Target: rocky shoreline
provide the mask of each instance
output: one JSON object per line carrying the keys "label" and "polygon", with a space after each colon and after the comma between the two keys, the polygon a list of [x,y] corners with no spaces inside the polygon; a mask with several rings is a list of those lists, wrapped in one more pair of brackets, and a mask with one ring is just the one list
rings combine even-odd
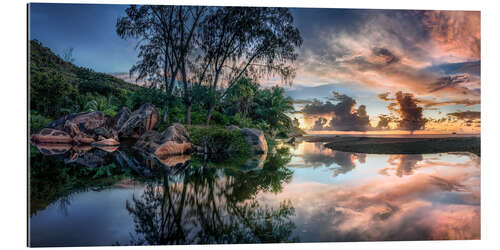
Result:
{"label": "rocky shoreline", "polygon": [[[123,106],[114,117],[105,115],[99,111],[70,114],[60,118],[50,123],[38,133],[31,136],[31,143],[38,147],[57,151],[61,148],[83,147],[98,148],[107,151],[115,151],[120,145],[120,141],[134,141],[132,148],[147,155],[160,159],[171,156],[176,156],[194,153],[208,153],[205,145],[194,145],[187,130],[182,124],[174,123],[162,132],[153,130],[159,119],[159,113],[153,104],[144,104],[134,112]],[[267,142],[262,131],[254,128],[239,128],[235,126],[229,126],[225,128],[230,131],[239,130],[251,148],[253,154],[266,154],[268,150]]]}

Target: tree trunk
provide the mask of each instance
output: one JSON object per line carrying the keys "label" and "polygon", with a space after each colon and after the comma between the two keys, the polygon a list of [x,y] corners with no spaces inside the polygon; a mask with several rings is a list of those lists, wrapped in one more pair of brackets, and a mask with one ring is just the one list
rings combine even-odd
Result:
{"label": "tree trunk", "polygon": [[168,114],[168,104],[164,105],[164,107],[162,113],[162,120],[163,122],[167,122]]}
{"label": "tree trunk", "polygon": [[191,125],[191,103],[187,103],[187,102],[185,103],[186,109],[186,125]]}
{"label": "tree trunk", "polygon": [[211,117],[214,109],[215,105],[210,104],[208,110],[205,123],[206,126],[209,126],[210,124]]}

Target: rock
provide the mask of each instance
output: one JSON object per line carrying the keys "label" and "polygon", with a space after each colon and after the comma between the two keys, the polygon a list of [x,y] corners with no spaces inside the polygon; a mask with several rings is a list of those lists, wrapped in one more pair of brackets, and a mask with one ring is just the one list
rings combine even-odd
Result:
{"label": "rock", "polygon": [[244,136],[247,142],[248,143],[252,146],[254,153],[259,154],[263,154],[268,152],[268,146],[263,131],[257,129],[251,128],[244,128],[240,130],[241,132]]}
{"label": "rock", "polygon": [[96,150],[91,150],[93,151],[88,151],[81,154],[75,152],[75,153],[72,158],[66,159],[65,160],[65,164],[74,162],[87,167],[91,169],[93,169],[100,166],[105,165],[106,162],[104,158],[107,153],[107,152]]}
{"label": "rock", "polygon": [[240,170],[244,172],[252,171],[255,170],[259,170],[263,169],[264,164],[267,157],[267,152],[264,153],[259,155],[254,155],[250,158],[241,166]]}
{"label": "rock", "polygon": [[73,141],[78,144],[90,144],[94,142],[95,141],[93,137],[88,135],[84,133],[80,133],[73,137]]}
{"label": "rock", "polygon": [[236,130],[240,130],[240,128],[238,126],[234,125],[230,125],[225,127],[226,129],[231,131]]}
{"label": "rock", "polygon": [[146,131],[152,130],[156,124],[159,118],[159,114],[155,107],[151,104],[143,104],[139,109],[130,114],[129,118],[122,125],[117,128],[120,135],[124,137],[136,137],[142,134]]}
{"label": "rock", "polygon": [[95,146],[99,149],[107,152],[110,153],[115,151],[118,150],[119,146]]}
{"label": "rock", "polygon": [[167,156],[159,157],[157,158],[159,162],[166,166],[171,167],[177,167],[186,165],[189,161],[191,157],[188,155],[179,155],[175,156]]}
{"label": "rock", "polygon": [[179,143],[186,142],[190,142],[189,135],[189,134],[186,129],[182,124],[178,123],[174,123],[166,129],[163,133],[166,139],[167,140],[171,141],[175,141]]}
{"label": "rock", "polygon": [[69,133],[82,132],[88,135],[94,135],[94,129],[101,127],[109,127],[112,123],[113,118],[102,113],[97,111],[93,112],[89,112],[74,114],[67,115],[54,121],[46,127],[59,130],[64,130]]}
{"label": "rock", "polygon": [[44,155],[58,155],[63,154],[71,150],[72,149],[72,145],[68,144],[35,144],[35,147]]}
{"label": "rock", "polygon": [[122,107],[117,113],[114,117],[114,128],[118,130],[122,127],[129,118],[131,114],[132,113],[128,107]]}
{"label": "rock", "polygon": [[111,128],[108,129],[104,127],[99,127],[94,130],[94,132],[97,138],[95,139],[99,140],[103,140],[98,138],[102,138],[102,137],[106,139],[111,138],[117,140],[118,140],[118,132],[115,130]]}
{"label": "rock", "polygon": [[191,149],[191,144],[189,139],[189,135],[187,131],[183,125],[176,123],[169,127],[162,133],[155,131],[146,131],[139,139],[134,146],[135,149],[160,157],[163,157],[169,155],[179,155],[183,154],[187,152]]}
{"label": "rock", "polygon": [[102,140],[92,143],[92,146],[101,147],[110,146],[117,146],[121,144],[117,141],[111,138],[106,139]]}
{"label": "rock", "polygon": [[178,143],[174,141],[168,141],[160,145],[154,153],[157,156],[164,156],[177,155],[181,155],[188,151],[191,147],[191,143],[185,143],[187,142],[179,143]]}
{"label": "rock", "polygon": [[32,135],[31,140],[35,143],[46,143],[48,144],[55,143],[70,144],[73,140],[71,136],[67,133],[63,131],[55,129],[47,128],[43,128],[38,134]]}
{"label": "rock", "polygon": [[73,137],[81,133],[80,132],[80,131],[77,124],[74,123],[67,119],[64,125],[64,131],[66,131]]}

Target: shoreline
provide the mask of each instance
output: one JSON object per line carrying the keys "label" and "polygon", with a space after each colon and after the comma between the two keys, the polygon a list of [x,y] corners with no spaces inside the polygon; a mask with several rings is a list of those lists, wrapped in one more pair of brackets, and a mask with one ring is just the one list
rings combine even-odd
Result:
{"label": "shoreline", "polygon": [[405,138],[401,137],[397,138],[383,137],[349,136],[336,136],[332,137],[316,136],[306,136],[300,140],[308,142],[324,142],[326,147],[335,150],[347,152],[378,154],[424,154],[435,153],[458,152],[470,152],[480,156],[480,137],[455,137],[433,138]]}

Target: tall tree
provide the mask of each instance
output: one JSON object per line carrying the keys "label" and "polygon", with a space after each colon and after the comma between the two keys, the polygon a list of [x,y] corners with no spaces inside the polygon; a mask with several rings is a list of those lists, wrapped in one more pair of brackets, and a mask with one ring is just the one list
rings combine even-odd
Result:
{"label": "tall tree", "polygon": [[126,11],[127,16],[119,18],[116,25],[116,31],[119,36],[123,38],[134,38],[138,40],[139,60],[130,70],[130,74],[137,74],[137,80],[146,79],[151,83],[151,87],[163,88],[166,93],[166,101],[164,107],[163,117],[165,118],[167,112],[169,101],[172,97],[173,91],[177,81],[180,80],[182,83],[185,104],[187,112],[186,117],[186,123],[190,125],[190,106],[192,101],[189,96],[188,85],[188,72],[187,65],[189,65],[190,54],[193,50],[194,36],[200,20],[207,7],[185,6],[158,6],[146,5],[138,7],[132,4]]}
{"label": "tall tree", "polygon": [[207,106],[208,111],[206,119],[206,126],[210,123],[211,115],[216,104],[218,87],[222,85],[227,88],[222,92],[221,97],[225,96],[228,90],[242,77],[247,77],[255,80],[265,75],[269,76],[278,75],[286,82],[290,82],[296,73],[292,63],[297,59],[296,48],[302,45],[302,39],[298,30],[293,23],[293,18],[288,9],[284,8],[272,8],[224,7],[222,8],[212,8],[203,22],[202,30],[199,34],[200,56],[198,71],[198,84],[208,84],[210,90],[211,100]]}

